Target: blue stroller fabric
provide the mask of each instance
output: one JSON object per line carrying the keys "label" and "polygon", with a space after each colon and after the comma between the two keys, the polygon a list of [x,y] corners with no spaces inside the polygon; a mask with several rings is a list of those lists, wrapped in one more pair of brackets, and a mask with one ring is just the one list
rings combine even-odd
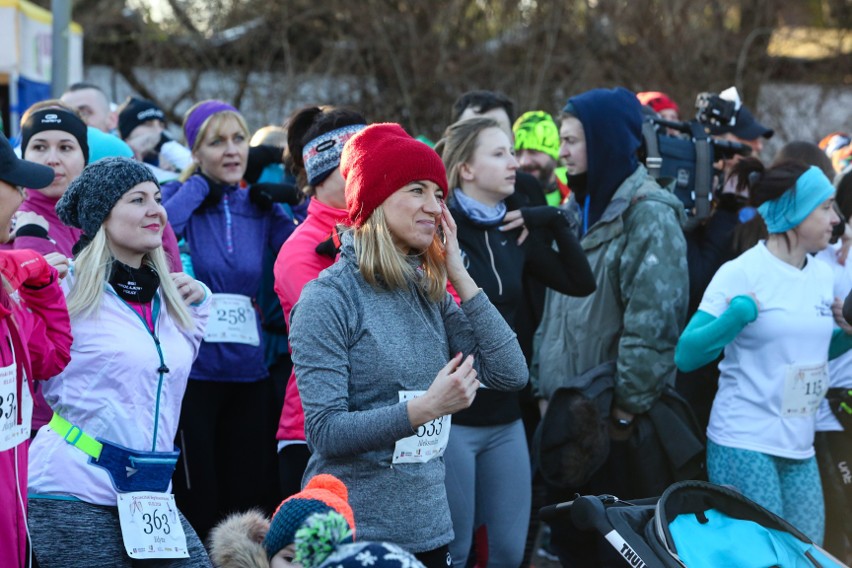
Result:
{"label": "blue stroller fabric", "polygon": [[731,517],[715,509],[709,509],[704,512],[705,522],[695,514],[680,514],[669,525],[669,530],[680,558],[688,568],[716,568],[722,566],[735,566],[743,568],[760,568],[775,567],[784,568],[843,567],[810,543],[801,541],[793,535],[783,531],[765,527],[755,522]]}

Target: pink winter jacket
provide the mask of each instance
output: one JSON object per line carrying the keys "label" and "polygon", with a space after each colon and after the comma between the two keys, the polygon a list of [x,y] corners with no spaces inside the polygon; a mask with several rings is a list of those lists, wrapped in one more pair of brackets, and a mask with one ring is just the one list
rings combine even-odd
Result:
{"label": "pink winter jacket", "polygon": [[[56,214],[55,207],[58,200],[47,196],[41,191],[28,189],[26,200],[19,206],[19,211],[27,211],[35,213],[43,217],[49,224],[48,239],[31,236],[20,236],[10,243],[11,248],[18,249],[31,249],[43,255],[57,252],[69,258],[73,257],[72,249],[83,233],[80,229],[69,227],[63,224]],[[170,225],[166,224],[163,234],[163,245],[169,264],[170,270],[177,272],[183,271],[176,237]],[[33,427],[34,432],[39,429],[50,421],[53,412],[44,400],[43,393],[38,389],[34,398]]]}
{"label": "pink winter jacket", "polygon": [[[283,309],[288,330],[291,310],[298,300],[304,286],[318,276],[320,272],[333,264],[335,259],[318,254],[315,250],[316,246],[329,238],[335,226],[347,217],[347,211],[331,207],[313,198],[308,207],[308,214],[304,222],[300,224],[282,246],[274,265],[274,290],[278,296]],[[295,378],[295,372],[291,372],[286,389],[285,397],[276,438],[280,440],[293,441],[305,441],[304,416]]]}
{"label": "pink winter jacket", "polygon": [[[42,289],[34,290],[23,287],[19,290],[20,304],[12,299],[4,290],[0,290],[0,366],[8,366],[14,360],[11,344],[15,346],[14,359],[24,375],[19,375],[18,380],[22,382],[25,375],[27,380],[19,384],[20,388],[29,388],[32,394],[34,380],[44,380],[59,374],[69,362],[72,339],[69,320],[64,296],[59,284],[55,269],[51,269],[53,282]],[[25,522],[26,518],[27,472],[29,442],[24,442],[13,448],[0,453],[0,515],[0,566],[25,567],[26,533]],[[23,505],[19,499],[19,493],[23,500]]]}

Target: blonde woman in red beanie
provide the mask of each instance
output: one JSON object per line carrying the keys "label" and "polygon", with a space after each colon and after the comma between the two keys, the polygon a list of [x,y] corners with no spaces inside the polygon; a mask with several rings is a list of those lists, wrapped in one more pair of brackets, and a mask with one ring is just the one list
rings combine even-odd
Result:
{"label": "blonde woman in red beanie", "polygon": [[[451,414],[471,405],[480,386],[507,391],[519,390],[527,383],[528,373],[515,334],[465,270],[457,239],[457,228],[444,203],[448,185],[443,163],[434,150],[410,137],[398,124],[373,124],[349,139],[340,158],[350,229],[343,234],[340,260],[307,285],[291,314],[291,349],[305,416],[305,433],[312,453],[304,478],[328,472],[347,484],[360,539],[395,542],[416,555],[426,566],[447,566],[451,561],[447,546],[454,536],[445,489],[443,455],[450,434]],[[462,300],[459,307],[445,290],[448,278]]]}

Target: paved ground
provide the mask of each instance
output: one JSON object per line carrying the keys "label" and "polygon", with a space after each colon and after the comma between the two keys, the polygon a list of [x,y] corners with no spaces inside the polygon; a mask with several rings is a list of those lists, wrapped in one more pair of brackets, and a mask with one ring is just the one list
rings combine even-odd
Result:
{"label": "paved ground", "polygon": [[531,560],[528,568],[561,568],[561,564],[557,561],[551,561],[544,557],[538,555],[538,551],[540,547],[541,533],[541,530],[537,536],[533,551]]}

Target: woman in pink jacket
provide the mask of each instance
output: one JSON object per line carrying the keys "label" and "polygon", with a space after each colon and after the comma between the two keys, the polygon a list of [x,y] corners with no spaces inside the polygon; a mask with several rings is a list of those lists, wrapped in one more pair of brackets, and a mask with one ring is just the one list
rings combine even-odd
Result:
{"label": "woman in pink jacket", "polygon": [[[31,250],[0,251],[0,271],[2,278],[0,289],[0,410],[0,503],[0,566],[21,567],[27,565],[27,484],[28,444],[32,414],[33,381],[52,377],[62,371],[69,361],[71,341],[70,324],[63,294],[59,286],[57,270],[48,265],[42,256]],[[8,240],[12,216],[23,199],[22,187],[46,187],[53,179],[53,171],[49,168],[17,159],[7,139],[0,132],[0,243]]]}
{"label": "woman in pink jacket", "polygon": [[[290,311],[298,300],[303,287],[334,263],[337,254],[335,226],[347,218],[343,178],[339,170],[340,158],[345,141],[366,126],[366,120],[358,113],[351,110],[327,106],[323,107],[308,107],[296,112],[288,122],[288,164],[307,194],[311,199],[306,220],[300,224],[281,248],[274,266],[275,290],[281,302],[288,328]],[[279,472],[282,494],[285,498],[300,491],[302,478],[310,454],[305,441],[303,412],[294,374],[292,371],[287,386],[277,434],[279,458]]]}

